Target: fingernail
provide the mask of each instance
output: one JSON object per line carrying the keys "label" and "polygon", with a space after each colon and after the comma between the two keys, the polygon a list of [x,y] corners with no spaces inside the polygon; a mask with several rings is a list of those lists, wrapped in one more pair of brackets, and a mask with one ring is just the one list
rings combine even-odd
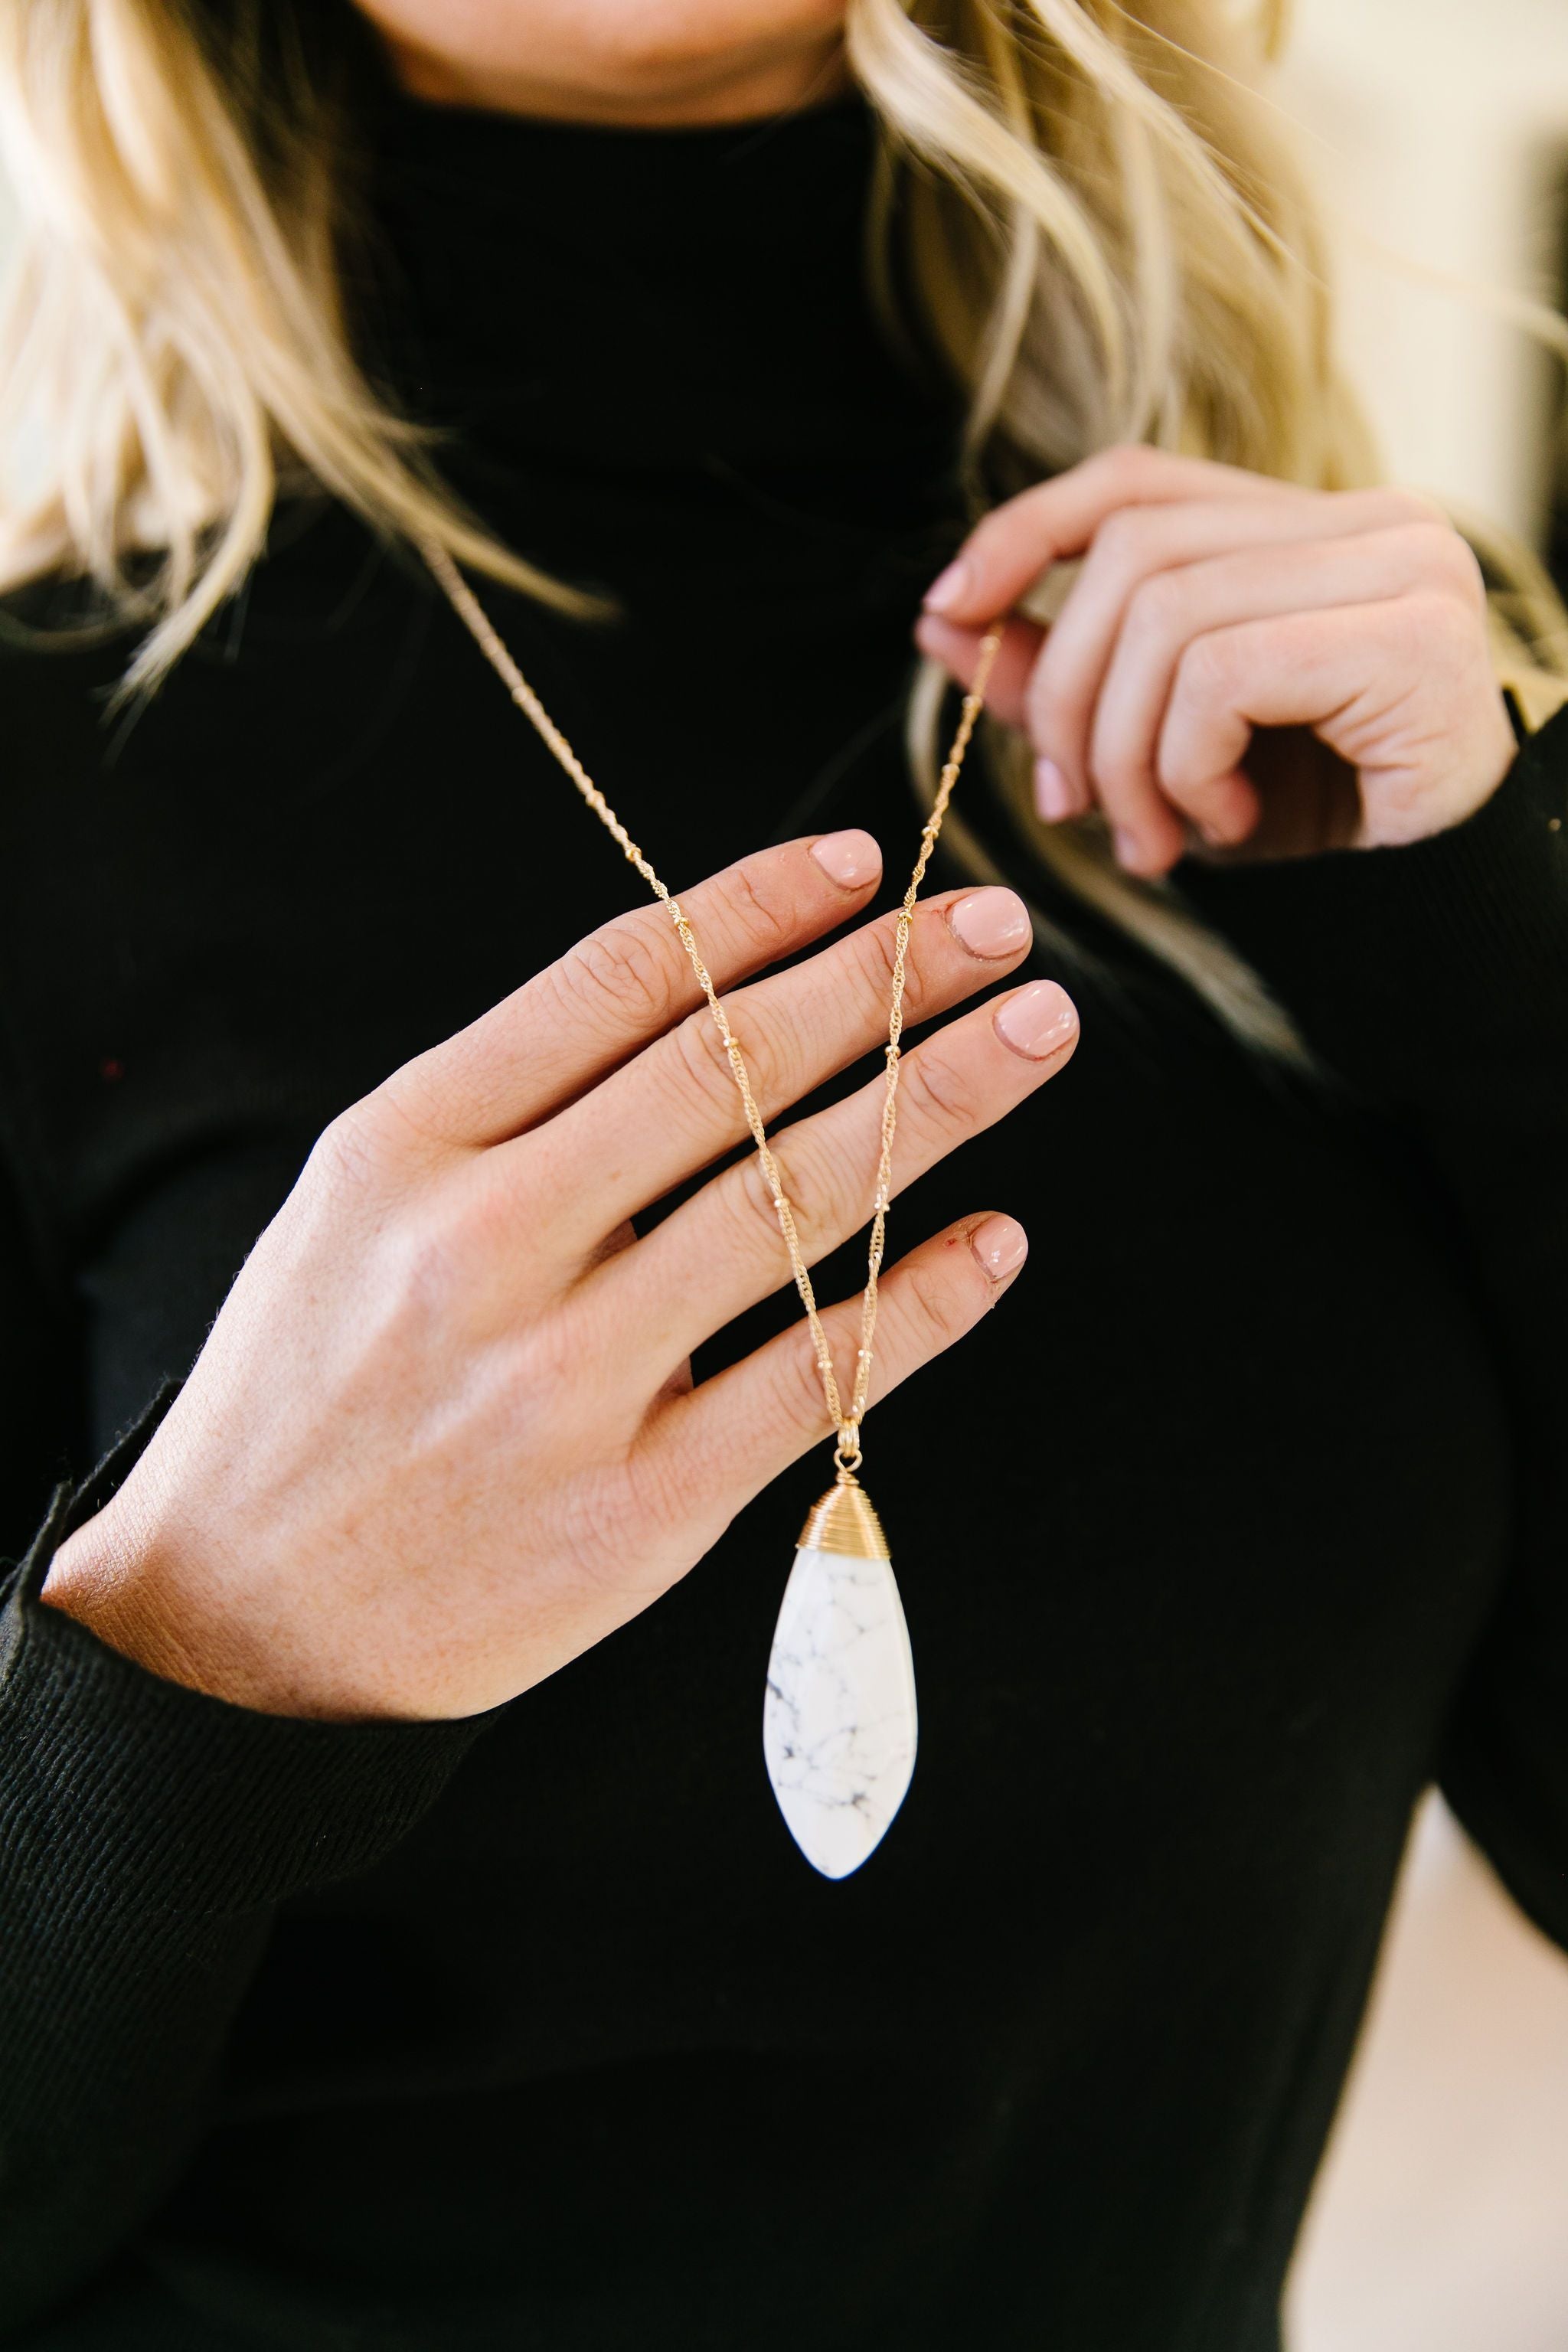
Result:
{"label": "fingernail", "polygon": [[994,1031],[1005,1045],[1029,1059],[1044,1059],[1074,1036],[1079,1025],[1076,1009],[1065,992],[1054,981],[1035,982],[1006,999],[994,1016]]}
{"label": "fingernail", "polygon": [[1037,806],[1040,815],[1046,822],[1059,822],[1073,814],[1074,796],[1067,777],[1055,761],[1043,756],[1036,761],[1034,772]]}
{"label": "fingernail", "polygon": [[950,563],[939,575],[927,591],[923,601],[926,610],[941,613],[948,612],[967,593],[972,583],[972,569],[968,562],[961,557]]}
{"label": "fingernail", "polygon": [[951,905],[946,911],[948,924],[963,946],[974,955],[994,958],[1014,954],[1029,942],[1033,932],[1027,909],[1016,893],[1007,888],[987,887],[974,891]]}
{"label": "fingernail", "polygon": [[1017,1271],[1026,1257],[1029,1244],[1024,1229],[1014,1218],[994,1214],[983,1221],[971,1235],[971,1247],[983,1269],[993,1281],[1002,1281]]}
{"label": "fingernail", "polygon": [[1142,848],[1138,836],[1128,828],[1116,827],[1113,834],[1114,853],[1119,862],[1129,870],[1137,871],[1142,858]]}
{"label": "fingernail", "polygon": [[882,867],[879,845],[868,832],[853,828],[823,836],[811,845],[810,855],[834,883],[847,889],[858,889],[878,879]]}

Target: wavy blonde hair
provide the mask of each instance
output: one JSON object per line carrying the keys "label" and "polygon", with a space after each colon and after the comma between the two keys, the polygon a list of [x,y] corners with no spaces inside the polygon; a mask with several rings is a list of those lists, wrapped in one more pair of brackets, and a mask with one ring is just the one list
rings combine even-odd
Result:
{"label": "wavy blonde hair", "polygon": [[[143,624],[126,688],[155,687],[258,559],[276,499],[304,481],[321,487],[384,533],[435,540],[461,562],[571,613],[594,604],[497,542],[444,485],[428,442],[361,373],[339,292],[340,249],[353,207],[354,49],[369,30],[338,0],[0,0],[0,138],[22,205],[19,249],[0,327],[0,586],[60,568],[94,582],[112,612]],[[935,346],[969,398],[965,453],[975,509],[1117,441],[1146,441],[1330,489],[1374,481],[1375,454],[1333,362],[1322,240],[1293,153],[1255,83],[1281,44],[1286,0],[847,0],[847,60],[881,124],[871,270],[890,320]],[[1016,746],[996,746],[1010,800],[1037,854],[1074,890],[1165,958],[1251,1043],[1289,1053],[1292,1032],[1253,975],[1164,888],[1121,876],[1096,823],[1047,830],[1032,824]],[[1517,549],[1507,568],[1527,635],[1561,628],[1545,574]],[[928,667],[911,701],[911,745],[928,789],[942,680]],[[1568,639],[1541,656],[1568,675]]]}

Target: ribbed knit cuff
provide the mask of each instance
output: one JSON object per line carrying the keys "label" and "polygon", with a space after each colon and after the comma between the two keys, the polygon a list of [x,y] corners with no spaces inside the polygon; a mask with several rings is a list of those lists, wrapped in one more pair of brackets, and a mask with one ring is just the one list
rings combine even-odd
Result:
{"label": "ribbed knit cuff", "polygon": [[1243,952],[1300,1023],[1310,1042],[1342,1076],[1396,1099],[1420,1100],[1458,1064],[1486,1065],[1489,1108],[1539,1112],[1543,1062],[1568,1072],[1568,707],[1524,744],[1496,793],[1465,823],[1405,847],[1349,850],[1260,865],[1208,866],[1191,859],[1178,870],[1177,886],[1199,913]]}
{"label": "ribbed knit cuff", "polygon": [[394,1845],[424,1813],[492,1716],[416,1724],[331,1724],[264,1715],[168,1682],[118,1654],[38,1596],[58,1546],[107,1502],[139,1457],[177,1391],[169,1386],[77,1491],[62,1485],[26,1557],[0,1585],[0,1879],[14,1904],[24,1887],[32,1925],[102,1914],[105,1908],[197,1915],[243,1912],[271,1905],[297,1889],[365,1868]]}

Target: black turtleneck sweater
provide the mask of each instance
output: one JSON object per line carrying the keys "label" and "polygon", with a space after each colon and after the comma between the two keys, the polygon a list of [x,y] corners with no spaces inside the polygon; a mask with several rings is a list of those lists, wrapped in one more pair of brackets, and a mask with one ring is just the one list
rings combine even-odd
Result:
{"label": "black turtleneck sweater", "polygon": [[[1051,891],[967,779],[968,812],[1093,961],[1064,968],[1084,1023],[1073,1070],[900,1203],[904,1243],[976,1202],[1016,1210],[1034,1234],[1032,1266],[996,1317],[877,1413],[876,1464],[920,1665],[923,1753],[909,1802],[869,1866],[839,1885],[809,1871],[777,1818],[760,1758],[762,1671],[814,1464],[761,1499],[686,1583],[551,1681],[478,1723],[345,1727],[270,1719],[160,1682],[38,1601],[51,1549],[118,1479],[325,1120],[405,1058],[463,1024],[637,890],[417,570],[325,502],[286,507],[255,579],[148,709],[106,727],[102,699],[125,648],[9,649],[0,662],[0,1412],[6,1586],[0,1675],[0,2340],[68,2352],[1267,2352],[1292,2239],[1352,2047],[1413,1802],[1435,1775],[1534,1917],[1568,1936],[1568,1636],[1562,1431],[1568,1423],[1568,734],[1554,721],[1468,824],[1416,847],[1175,878],[1293,1011],[1325,1065],[1319,1084],[1271,1076],[1165,971]],[[898,742],[919,593],[959,534],[952,406],[885,352],[860,283],[867,125],[851,105],[748,131],[618,133],[401,110],[383,140],[364,333],[476,504],[530,556],[618,596],[620,619],[590,628],[496,593],[497,616],[551,707],[677,884],[778,835],[865,823],[902,873],[917,828]],[[714,1351],[733,1351],[791,1311],[785,1297]]]}

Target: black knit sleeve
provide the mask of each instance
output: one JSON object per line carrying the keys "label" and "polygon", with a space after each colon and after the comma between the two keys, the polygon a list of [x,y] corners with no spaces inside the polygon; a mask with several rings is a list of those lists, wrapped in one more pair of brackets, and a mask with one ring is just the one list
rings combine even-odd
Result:
{"label": "black knit sleeve", "polygon": [[1457,1706],[1437,1769],[1447,1797],[1524,1908],[1549,1935],[1568,1947],[1568,708],[1525,741],[1499,792],[1468,823],[1411,847],[1348,853],[1255,868],[1183,866],[1183,894],[1255,963],[1322,1059],[1355,1097],[1400,1123],[1455,1207],[1468,1257],[1468,1276],[1488,1321],[1510,1413],[1516,1465],[1515,1549],[1510,1575]]}
{"label": "black knit sleeve", "polygon": [[124,1659],[38,1596],[55,1549],[115,1491],[168,1406],[168,1390],[77,1493],[62,1486],[26,1558],[5,1576],[0,1614],[0,2341],[72,2290],[135,2231],[166,2191],[196,2139],[235,2010],[261,1954],[273,1906],[293,1891],[363,1868],[387,1851],[427,1809],[485,1722],[342,1726],[266,1717],[167,1683]]}

